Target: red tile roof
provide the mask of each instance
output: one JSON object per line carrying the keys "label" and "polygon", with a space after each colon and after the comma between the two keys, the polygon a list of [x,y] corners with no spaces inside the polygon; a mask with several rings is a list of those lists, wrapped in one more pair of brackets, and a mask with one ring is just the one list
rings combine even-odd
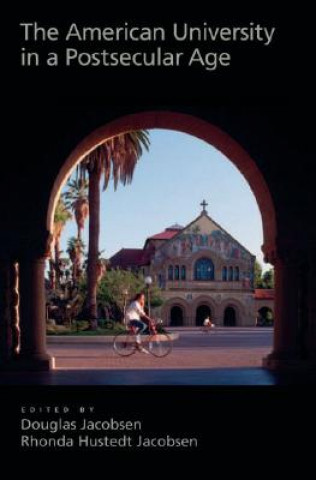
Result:
{"label": "red tile roof", "polygon": [[255,289],[255,291],[254,298],[260,300],[274,300],[274,289]]}
{"label": "red tile roof", "polygon": [[155,246],[147,242],[150,240],[162,240],[166,241],[172,238],[180,232],[183,228],[181,225],[175,224],[164,231],[147,238],[144,249],[131,249],[123,248],[112,257],[110,259],[110,263],[112,268],[120,268],[125,269],[129,267],[148,265],[150,262],[151,258],[155,251]]}
{"label": "red tile roof", "polygon": [[162,232],[149,237],[150,240],[168,240],[172,238],[178,233],[179,233],[179,230],[166,230]]}
{"label": "red tile roof", "polygon": [[133,249],[123,248],[112,257],[110,259],[110,263],[112,268],[116,268],[118,267],[123,269],[129,267],[143,265],[143,253],[144,253],[143,249]]}

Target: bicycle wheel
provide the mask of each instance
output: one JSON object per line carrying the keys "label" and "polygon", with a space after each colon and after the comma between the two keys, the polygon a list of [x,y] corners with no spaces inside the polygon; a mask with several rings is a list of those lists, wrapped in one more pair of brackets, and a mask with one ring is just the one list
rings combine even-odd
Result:
{"label": "bicycle wheel", "polygon": [[113,345],[114,351],[121,356],[129,356],[136,352],[136,336],[132,332],[126,331],[124,331],[120,333],[114,338]]}
{"label": "bicycle wheel", "polygon": [[171,351],[172,349],[172,341],[169,335],[162,333],[158,333],[153,335],[149,338],[149,350],[151,354],[157,357],[164,357],[168,355]]}
{"label": "bicycle wheel", "polygon": [[207,327],[202,327],[201,330],[202,332],[207,334],[210,333],[210,329]]}

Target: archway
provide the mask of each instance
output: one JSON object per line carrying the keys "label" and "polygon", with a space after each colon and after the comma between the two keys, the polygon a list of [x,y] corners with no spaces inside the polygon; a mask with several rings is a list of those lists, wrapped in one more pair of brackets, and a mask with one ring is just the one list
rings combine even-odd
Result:
{"label": "archway", "polygon": [[236,326],[236,311],[234,307],[230,306],[229,306],[225,308],[224,315],[224,322],[223,320],[224,326],[231,327]]}
{"label": "archway", "polygon": [[[54,204],[71,170],[91,151],[108,138],[134,129],[159,129],[172,130],[186,133],[203,140],[219,150],[235,165],[245,178],[256,198],[262,217],[263,227],[264,249],[272,249],[274,245],[276,236],[276,226],[274,205],[265,179],[254,161],[243,148],[243,147],[227,134],[215,126],[198,118],[189,115],[170,112],[146,112],[122,117],[109,123],[95,131],[84,139],[72,152],[62,167],[54,183],[50,198],[47,219],[47,228],[51,233],[53,221]],[[212,266],[202,264],[197,276],[201,280],[213,280],[217,274]],[[213,313],[218,317],[218,305],[214,305]],[[191,314],[187,315],[187,319],[194,319],[194,312],[193,307]],[[166,318],[170,318],[170,309],[169,314]]]}
{"label": "archway", "polygon": [[210,317],[212,317],[211,307],[210,309],[209,305],[203,304],[199,306],[198,306],[196,310],[196,326],[202,326],[205,319],[205,318]]}
{"label": "archway", "polygon": [[[27,355],[37,361],[39,351],[46,352],[44,331],[45,323],[44,266],[43,259],[48,246],[44,247],[44,240],[48,233],[52,239],[55,208],[61,191],[70,173],[79,162],[90,152],[107,139],[122,133],[139,129],[164,129],[175,130],[192,135],[210,144],[224,154],[239,170],[243,174],[256,198],[262,216],[264,244],[264,251],[274,251],[276,235],[276,215],[271,195],[263,175],[254,161],[243,148],[229,135],[217,127],[199,118],[184,114],[172,112],[144,112],[136,114],[125,116],[111,122],[94,131],[82,140],[70,154],[59,171],[50,192],[46,220],[46,231],[42,232],[43,243],[37,248],[39,241],[34,243],[34,253],[29,262],[21,266],[20,284],[21,290],[31,291],[32,295],[23,294],[24,306],[21,315],[25,348]],[[32,344],[28,345],[29,339],[34,337]]]}
{"label": "archway", "polygon": [[183,308],[178,305],[175,305],[171,308],[170,313],[170,326],[174,326],[175,327],[179,326],[183,326],[184,320],[184,315]]}
{"label": "archway", "polygon": [[257,201],[262,216],[264,245],[265,250],[274,246],[277,232],[275,210],[271,194],[263,175],[254,161],[244,149],[229,135],[216,126],[196,117],[181,113],[162,111],[153,112],[143,112],[119,118],[99,128],[82,140],[67,158],[59,172],[52,188],[48,204],[46,225],[48,231],[52,234],[55,207],[61,190],[71,171],[85,156],[108,138],[128,131],[140,129],[165,129],[174,130],[189,134],[203,140],[219,150],[234,164],[246,179]]}
{"label": "archway", "polygon": [[272,309],[266,306],[262,306],[258,311],[257,318],[256,326],[272,326],[274,321],[274,317]]}

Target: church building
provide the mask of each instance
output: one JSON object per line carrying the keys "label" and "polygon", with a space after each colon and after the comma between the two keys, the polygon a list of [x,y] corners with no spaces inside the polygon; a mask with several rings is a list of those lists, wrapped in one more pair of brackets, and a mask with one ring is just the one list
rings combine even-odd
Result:
{"label": "church building", "polygon": [[159,312],[155,312],[156,316],[161,316],[168,325],[175,326],[201,326],[206,317],[210,316],[213,322],[219,326],[255,326],[257,317],[256,298],[254,287],[254,275],[255,257],[243,246],[209,216],[206,210],[207,203],[203,201],[201,214],[185,227],[175,224],[163,231],[148,238],[145,242],[143,249],[122,249],[110,259],[111,268],[129,269],[133,271],[141,271],[145,276],[150,275],[162,291],[164,303]]}

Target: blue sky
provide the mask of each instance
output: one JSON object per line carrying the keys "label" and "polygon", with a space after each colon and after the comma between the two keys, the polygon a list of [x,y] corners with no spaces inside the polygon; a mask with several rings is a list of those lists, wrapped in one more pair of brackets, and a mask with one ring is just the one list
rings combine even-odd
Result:
{"label": "blue sky", "polygon": [[[151,146],[148,153],[143,154],[136,168],[132,184],[124,187],[120,185],[115,192],[112,181],[106,192],[102,192],[101,205],[101,223],[100,250],[105,250],[103,256],[108,258],[122,248],[142,248],[146,238],[175,223],[185,226],[198,216],[201,211],[200,203],[205,198],[208,203],[208,214],[231,234],[263,263],[261,248],[263,240],[261,215],[255,198],[247,182],[239,171],[224,155],[208,144],[192,136],[178,132],[154,129],[150,131]],[[62,239],[62,250],[66,249],[67,238],[76,234],[75,222],[69,222],[64,231]],[[83,235],[86,246],[88,242],[88,224]]]}

